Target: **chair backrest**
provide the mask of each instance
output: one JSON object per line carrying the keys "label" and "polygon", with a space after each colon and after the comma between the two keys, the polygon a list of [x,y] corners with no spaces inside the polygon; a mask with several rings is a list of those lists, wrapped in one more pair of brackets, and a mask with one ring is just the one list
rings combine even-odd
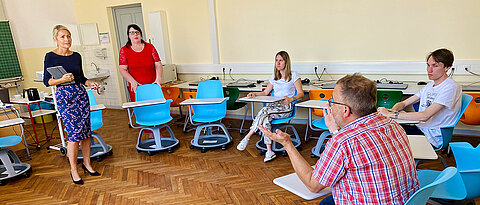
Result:
{"label": "chair backrest", "polygon": [[466,94],[462,94],[461,105],[460,111],[457,116],[455,123],[450,127],[443,127],[441,128],[442,140],[442,146],[436,149],[436,151],[447,148],[452,138],[454,128],[458,122],[465,111],[469,104],[473,98],[471,95]]}
{"label": "chair backrest", "polygon": [[172,99],[174,101],[179,98],[180,92],[180,91],[179,87],[161,87],[164,95],[165,99]]}
{"label": "chair backrest", "polygon": [[197,92],[193,91],[183,91],[183,95],[185,99],[195,99],[196,97]]}
{"label": "chair backrest", "polygon": [[224,87],[223,89],[224,95],[225,97],[229,97],[229,99],[227,101],[227,108],[228,110],[235,109],[235,103],[239,96],[239,88],[237,87]]}
{"label": "chair backrest", "polygon": [[[166,104],[160,104],[140,107],[132,108],[135,115],[136,120],[145,122],[146,121],[157,121],[157,119],[164,119],[170,117],[170,103],[173,101],[169,99]],[[145,84],[137,87],[137,89],[135,93],[135,97],[136,101],[143,101],[147,100],[160,99],[164,98],[164,96],[161,87],[157,84]]]}
{"label": "chair backrest", "polygon": [[464,113],[460,119],[460,121],[466,124],[473,125],[480,125],[480,114],[479,116],[480,110],[480,92],[462,92],[465,94],[471,95],[473,98],[472,102],[469,104]]}
{"label": "chair backrest", "polygon": [[[310,90],[309,92],[309,96],[310,100],[320,100],[325,99],[327,100],[331,98],[333,91],[333,89],[323,89],[321,90]],[[323,117],[323,110],[321,109],[313,109],[312,113],[317,116]]]}
{"label": "chair backrest", "polygon": [[418,190],[409,198],[405,204],[406,205],[413,205],[426,204],[429,198],[435,190],[437,186],[441,185],[445,183],[449,180],[454,177],[458,170],[454,167],[448,167],[444,170],[443,170],[433,182],[423,187],[422,187]]}
{"label": "chair backrest", "polygon": [[379,107],[384,107],[390,109],[397,103],[401,101],[402,99],[403,94],[402,91],[396,90],[377,90],[377,102],[376,106]]}
{"label": "chair backrest", "polygon": [[[98,110],[96,111],[91,111],[90,114],[91,129],[92,131],[98,129],[103,126],[103,121],[102,110]],[[89,100],[90,106],[97,105],[97,103],[94,95],[92,90],[88,89],[87,92]]]}
{"label": "chair backrest", "polygon": [[465,186],[467,193],[466,199],[472,199],[480,197],[480,144],[475,148],[472,147],[472,145],[466,142],[451,142],[450,145],[455,158],[456,163],[458,171],[459,171]]}
{"label": "chair backrest", "polygon": [[[218,80],[208,80],[204,81],[201,81],[198,86],[196,98],[198,99],[217,98],[224,98],[223,89],[222,83]],[[212,116],[226,116],[226,107],[227,101],[223,101],[225,102],[219,104],[203,105],[192,105],[192,108],[195,115],[198,114],[203,115],[205,112]]]}

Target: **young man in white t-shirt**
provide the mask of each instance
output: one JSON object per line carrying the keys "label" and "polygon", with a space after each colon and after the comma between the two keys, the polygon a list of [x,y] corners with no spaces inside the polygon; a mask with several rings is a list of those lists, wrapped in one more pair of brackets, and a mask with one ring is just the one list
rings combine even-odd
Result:
{"label": "young man in white t-shirt", "polygon": [[[428,77],[431,81],[421,90],[413,96],[394,105],[391,110],[381,107],[377,109],[381,114],[395,119],[418,120],[421,122],[417,126],[420,131],[424,134],[432,145],[438,148],[442,146],[442,138],[440,128],[454,125],[459,114],[461,105],[461,87],[452,79],[448,77],[447,72],[452,66],[454,59],[453,52],[443,48],[432,52],[427,57],[427,67]],[[416,103],[420,101],[418,112],[399,112],[409,105]],[[407,129],[407,134],[415,134]]]}

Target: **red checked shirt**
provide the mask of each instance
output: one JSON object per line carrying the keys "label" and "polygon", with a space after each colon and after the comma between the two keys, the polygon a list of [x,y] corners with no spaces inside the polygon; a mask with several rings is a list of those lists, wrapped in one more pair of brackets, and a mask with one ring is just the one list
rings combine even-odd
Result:
{"label": "red checked shirt", "polygon": [[406,133],[398,123],[389,118],[374,113],[367,116],[362,117],[350,123],[339,131],[333,138],[329,140],[324,151],[321,156],[316,165],[312,176],[321,184],[332,188],[332,193],[336,204],[404,204],[413,193],[419,188],[419,184],[413,158]]}

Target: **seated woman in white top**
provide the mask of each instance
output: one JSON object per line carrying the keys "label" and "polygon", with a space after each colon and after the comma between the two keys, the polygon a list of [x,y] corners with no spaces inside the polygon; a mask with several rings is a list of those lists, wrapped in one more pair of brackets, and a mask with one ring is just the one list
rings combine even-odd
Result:
{"label": "seated woman in white top", "polygon": [[[261,92],[252,92],[247,95],[247,97],[252,98],[256,96],[266,96],[274,89],[274,96],[286,98],[282,101],[268,104],[260,110],[253,122],[248,133],[241,141],[236,148],[241,151],[245,149],[250,138],[257,130],[257,125],[262,125],[266,127],[270,130],[271,128],[271,121],[274,119],[282,119],[290,116],[293,110],[293,106],[292,102],[303,97],[304,95],[300,77],[295,71],[291,71],[291,67],[290,58],[287,52],[281,51],[276,54],[274,72],[269,80],[267,87]],[[272,141],[267,137],[263,138],[267,148],[265,156],[264,162],[270,161],[276,157],[275,153],[272,150]]]}

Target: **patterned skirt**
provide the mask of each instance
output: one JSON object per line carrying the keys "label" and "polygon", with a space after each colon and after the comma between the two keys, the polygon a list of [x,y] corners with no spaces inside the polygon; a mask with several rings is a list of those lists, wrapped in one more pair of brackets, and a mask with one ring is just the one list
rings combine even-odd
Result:
{"label": "patterned skirt", "polygon": [[90,112],[90,107],[87,93],[85,89],[82,85],[76,84],[71,85],[61,86],[57,87],[56,96],[58,110],[60,114],[66,130],[68,135],[68,141],[73,142],[77,142],[89,138],[91,135]]}

